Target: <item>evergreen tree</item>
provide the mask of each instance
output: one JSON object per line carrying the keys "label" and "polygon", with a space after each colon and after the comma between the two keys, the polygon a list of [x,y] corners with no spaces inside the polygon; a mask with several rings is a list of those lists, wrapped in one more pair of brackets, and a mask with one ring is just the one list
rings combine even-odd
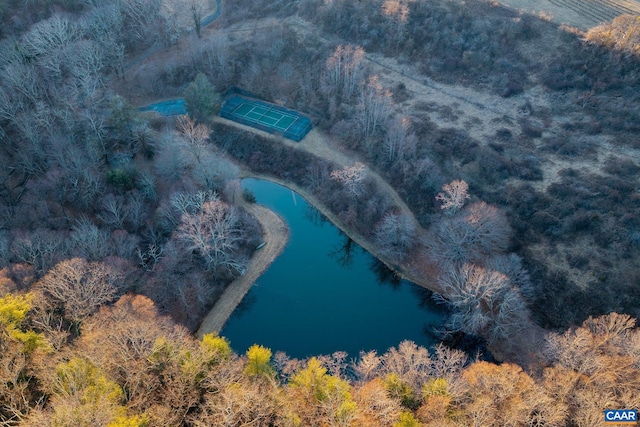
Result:
{"label": "evergreen tree", "polygon": [[211,121],[213,116],[217,114],[221,103],[221,98],[207,78],[203,73],[199,73],[193,82],[188,85],[183,94],[185,101],[185,105],[187,112],[191,117],[200,122],[207,122]]}

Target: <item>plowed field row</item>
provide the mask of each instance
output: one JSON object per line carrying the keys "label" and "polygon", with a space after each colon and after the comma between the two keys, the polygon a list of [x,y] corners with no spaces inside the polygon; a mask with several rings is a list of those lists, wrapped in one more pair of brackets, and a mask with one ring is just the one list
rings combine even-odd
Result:
{"label": "plowed field row", "polygon": [[611,20],[617,16],[623,14],[637,14],[638,10],[634,10],[614,0],[549,0],[549,2],[557,6],[569,9],[580,14],[586,18],[593,20],[594,24],[599,24]]}

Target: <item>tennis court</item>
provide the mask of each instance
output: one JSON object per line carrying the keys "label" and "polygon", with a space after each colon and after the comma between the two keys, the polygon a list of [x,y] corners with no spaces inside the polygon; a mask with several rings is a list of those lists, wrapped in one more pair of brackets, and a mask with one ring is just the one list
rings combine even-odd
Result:
{"label": "tennis court", "polygon": [[182,115],[187,114],[184,99],[174,99],[152,104],[147,106],[138,108],[139,111],[154,111],[158,113],[163,116],[167,116]]}
{"label": "tennis court", "polygon": [[311,123],[309,119],[294,111],[275,105],[264,102],[238,96],[230,96],[224,103],[220,111],[220,116],[247,125],[272,133],[277,133],[281,134],[285,137],[297,141],[301,141],[311,129]]}
{"label": "tennis court", "polygon": [[297,117],[258,105],[254,105],[244,102],[234,110],[234,114],[275,128],[284,132],[294,123]]}

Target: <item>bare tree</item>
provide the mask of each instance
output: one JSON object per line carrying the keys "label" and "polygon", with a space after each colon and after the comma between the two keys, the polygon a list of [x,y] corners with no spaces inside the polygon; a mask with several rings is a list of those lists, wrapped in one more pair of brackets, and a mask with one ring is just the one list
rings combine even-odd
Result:
{"label": "bare tree", "polygon": [[8,64],[14,62],[18,62],[23,59],[23,55],[20,48],[16,49],[19,45],[17,38],[13,36],[8,36],[0,40],[0,67]]}
{"label": "bare tree", "polygon": [[78,38],[81,34],[77,26],[68,20],[57,15],[50,18],[39,22],[31,27],[28,33],[21,39],[22,47],[28,56],[36,57],[46,55],[55,50],[63,48]]}
{"label": "bare tree", "polygon": [[31,389],[33,379],[25,378],[24,372],[26,372],[30,365],[29,356],[24,349],[22,344],[16,340],[6,339],[6,333],[4,329],[0,334],[0,401],[2,404],[0,407],[0,422],[4,426],[12,426],[17,425],[26,417],[29,410],[29,403],[33,398]]}
{"label": "bare tree", "polygon": [[425,245],[430,249],[429,254],[437,263],[444,267],[450,264],[461,265],[467,262],[477,262],[503,252],[507,249],[511,232],[508,222],[504,214],[495,207],[480,201],[468,207],[453,217],[445,217],[433,225],[428,236],[425,240]]}
{"label": "bare tree", "polygon": [[46,295],[54,301],[62,304],[68,317],[78,323],[91,314],[101,305],[114,299],[118,293],[122,278],[119,272],[100,262],[89,262],[81,258],[75,258],[58,263],[37,285]]}
{"label": "bare tree", "polygon": [[327,60],[325,65],[324,84],[324,88],[325,92],[334,97],[340,102],[349,102],[364,79],[364,66],[365,52],[362,47],[353,45],[338,45],[331,56]]}
{"label": "bare tree", "polygon": [[584,321],[582,326],[588,329],[590,333],[597,337],[594,344],[603,348],[606,346],[615,346],[626,343],[634,335],[640,335],[639,331],[635,328],[637,323],[636,319],[627,314],[621,314],[613,312],[607,315],[594,318],[590,316],[587,320]]}
{"label": "bare tree", "polygon": [[[219,371],[230,371],[224,372],[223,379],[215,379],[216,384],[211,384],[211,389],[220,391],[215,393],[207,393],[199,407],[199,413],[191,415],[189,424],[195,427],[255,425],[259,426],[272,424],[281,409],[276,397],[278,392],[275,381],[250,381],[247,376],[230,370],[233,364],[229,363]],[[234,378],[233,386],[228,385],[230,378]]]}
{"label": "bare tree", "polygon": [[426,348],[417,345],[411,341],[405,340],[400,343],[397,348],[393,347],[380,357],[382,361],[381,373],[385,375],[394,374],[410,385],[413,390],[420,390],[422,386],[432,374],[432,361],[430,357],[429,352]]}
{"label": "bare tree", "polygon": [[76,344],[86,357],[127,390],[127,405],[137,411],[142,412],[154,404],[154,399],[162,393],[159,378],[149,368],[149,356],[153,353],[155,344],[161,339],[179,342],[187,339],[187,331],[183,328],[178,327],[166,316],[160,316],[153,302],[145,296],[126,294],[110,307],[102,306],[99,312],[87,319],[82,326],[82,334]]}
{"label": "bare tree", "polygon": [[484,202],[478,202],[471,205],[462,212],[465,223],[469,225],[474,233],[475,244],[480,252],[485,255],[489,255],[506,251],[508,247],[511,230],[507,219],[503,211],[499,210],[496,206],[490,205]]}
{"label": "bare tree", "polygon": [[66,185],[66,190],[72,201],[82,208],[89,208],[94,202],[97,196],[102,192],[103,184],[100,175],[92,170],[86,169],[84,170],[70,173]]}
{"label": "bare tree", "polygon": [[348,353],[341,351],[337,351],[329,355],[321,355],[316,357],[328,371],[330,375],[339,378],[346,379],[345,370],[347,367],[346,358],[347,360]]}
{"label": "bare tree", "polygon": [[508,278],[502,273],[486,270],[481,267],[468,263],[459,268],[454,268],[441,276],[438,282],[442,289],[442,294],[451,305],[457,310],[450,318],[449,327],[455,330],[460,330],[474,335],[486,336],[492,323],[494,315],[497,311],[502,300],[504,291],[510,286]]}
{"label": "bare tree", "polygon": [[21,235],[15,237],[12,243],[11,252],[17,261],[21,262],[25,262],[33,267],[38,274],[43,274],[48,270],[67,254],[68,249],[65,237],[61,233],[48,230],[35,230],[34,232]]}
{"label": "bare tree", "polygon": [[163,247],[155,243],[151,243],[147,245],[147,249],[143,252],[140,248],[136,249],[136,254],[139,260],[139,264],[145,271],[150,272],[154,271],[155,268],[162,258],[163,251],[164,251]]}
{"label": "bare tree", "polygon": [[408,215],[404,214],[387,213],[376,227],[375,232],[375,242],[384,255],[397,260],[403,258],[416,241],[416,226],[413,221]]}
{"label": "bare tree", "polygon": [[[505,340],[516,339],[520,335],[520,331],[528,329],[534,325],[530,318],[530,313],[526,303],[518,289],[510,286],[503,294],[497,312],[494,313],[492,326],[489,337],[489,342],[498,343],[502,344]],[[521,349],[525,346],[512,346]],[[505,350],[510,349],[510,346],[506,345]]]}
{"label": "bare tree", "polygon": [[67,61],[66,67],[69,71],[76,79],[77,84],[83,89],[84,98],[91,99],[99,90],[103,86],[101,72],[106,67],[105,56],[101,47],[95,41],[83,39],[72,43],[66,48],[65,57]]}
{"label": "bare tree", "polygon": [[535,326],[531,320],[528,308],[518,289],[514,287],[507,276],[499,272],[488,270],[479,266],[467,263],[459,268],[453,268],[444,273],[439,279],[439,284],[442,289],[442,296],[435,297],[444,300],[454,308],[445,328],[448,332],[455,332],[459,331],[484,337],[491,343],[498,344],[505,351],[516,347],[523,349],[524,345],[510,346],[509,342],[520,340],[520,331],[530,329],[534,332]]}
{"label": "bare tree", "polygon": [[201,123],[196,124],[195,120],[191,119],[186,114],[178,118],[177,126],[181,134],[185,139],[189,148],[193,151],[197,159],[199,159],[200,154],[204,148],[205,148],[210,136],[211,130],[207,125]]}
{"label": "bare tree", "polygon": [[123,28],[123,39],[130,45],[142,42],[146,39],[155,39],[159,36],[164,36],[164,32],[162,28],[157,28],[162,26],[162,13],[161,15],[162,3],[160,0],[122,0],[117,3],[120,13],[122,14],[124,23]]}
{"label": "bare tree", "polygon": [[182,32],[194,29],[199,39],[201,36],[201,28],[202,20],[211,8],[213,3],[209,0],[162,0],[160,10],[160,15],[162,19],[165,41],[168,44],[172,44],[179,36]]}
{"label": "bare tree", "polygon": [[364,180],[366,177],[366,168],[364,164],[360,162],[356,162],[353,166],[345,166],[344,168],[335,170],[331,172],[331,178],[340,182],[348,189],[350,193],[356,197],[362,196],[364,189]]}
{"label": "bare tree", "polygon": [[127,213],[125,209],[123,197],[121,196],[115,196],[110,193],[101,199],[102,212],[98,216],[102,222],[111,228],[122,228],[123,225],[127,217]]}
{"label": "bare tree", "polygon": [[140,238],[134,234],[129,234],[127,231],[120,229],[112,231],[110,241],[113,246],[115,255],[121,258],[126,259],[130,259],[136,252],[139,242]]}
{"label": "bare tree", "polygon": [[73,230],[70,237],[73,245],[73,251],[78,255],[92,261],[99,260],[111,254],[113,248],[109,243],[109,234],[105,231],[100,229],[87,218],[82,218],[73,226]]}
{"label": "bare tree", "polygon": [[187,149],[186,145],[182,139],[178,138],[175,132],[165,132],[160,135],[158,143],[158,152],[155,157],[154,167],[157,174],[172,182],[178,181],[185,174],[191,163],[190,154]]}
{"label": "bare tree", "polygon": [[219,200],[219,196],[215,193],[210,193],[203,191],[198,191],[193,193],[186,193],[182,192],[176,193],[171,196],[170,203],[171,207],[177,212],[179,218],[186,214],[195,214],[202,211],[204,204],[208,200]]}
{"label": "bare tree", "polygon": [[473,231],[464,221],[458,218],[452,219],[444,218],[433,225],[429,231],[429,235],[425,240],[425,244],[429,250],[429,256],[442,267],[464,263],[468,261],[475,260],[479,255],[473,244],[474,240]]}
{"label": "bare tree", "polygon": [[12,63],[6,66],[2,69],[3,77],[3,82],[8,92],[12,93],[13,97],[20,96],[25,103],[37,104],[42,91],[34,64]]}
{"label": "bare tree", "polygon": [[640,385],[637,369],[640,358],[638,350],[640,342],[640,333],[636,326],[636,320],[625,314],[614,313],[598,317],[590,317],[579,327],[570,329],[561,334],[552,333],[547,335],[547,341],[544,351],[548,359],[547,363],[553,366],[552,371],[545,374],[544,386],[558,399],[569,404],[570,412],[577,425],[597,425],[607,402],[616,402],[621,407],[633,407],[638,404],[637,390]]}
{"label": "bare tree", "polygon": [[176,237],[184,246],[186,251],[190,253],[197,253],[203,260],[208,269],[218,271],[222,270],[231,273],[238,273],[244,266],[245,260],[239,257],[237,251],[243,239],[241,234],[240,221],[235,209],[216,197],[203,203],[201,210],[194,213],[186,213],[182,215],[182,221],[176,232]]}
{"label": "bare tree", "polygon": [[315,190],[322,187],[324,185],[326,185],[326,183],[329,178],[329,170],[325,167],[316,164],[308,165],[307,172],[305,176],[306,181],[308,184],[310,189]]}
{"label": "bare tree", "polygon": [[235,178],[237,175],[237,168],[229,161],[221,155],[208,148],[206,144],[209,139],[210,129],[206,124],[197,124],[187,116],[181,116],[178,120],[178,127],[180,130],[180,136],[184,138],[186,151],[189,155],[189,159],[191,164],[191,174],[193,179],[203,187],[210,191],[223,187],[226,180]]}
{"label": "bare tree", "polygon": [[161,3],[159,15],[161,24],[161,32],[165,45],[168,46],[172,45],[178,38],[181,33],[189,24],[188,9],[183,6],[185,6],[182,1],[167,0],[162,0]]}
{"label": "bare tree", "polygon": [[391,100],[391,92],[383,87],[377,75],[370,77],[367,83],[364,87],[362,91],[358,108],[358,119],[362,135],[366,138],[371,136],[380,130],[380,127],[390,114]]}
{"label": "bare tree", "polygon": [[359,381],[366,382],[371,380],[378,376],[382,360],[375,350],[367,352],[361,352],[357,361],[352,362],[352,368]]}
{"label": "bare tree", "polygon": [[522,259],[517,255],[512,253],[507,255],[498,255],[485,260],[484,264],[485,268],[503,273],[510,279],[511,283],[516,286],[524,297],[531,299],[535,296],[535,291],[529,274],[522,264]]}
{"label": "bare tree", "polygon": [[155,201],[157,197],[157,194],[155,189],[156,181],[154,175],[146,171],[142,171],[138,176],[138,187],[141,193],[145,198],[150,200]]}
{"label": "bare tree", "polygon": [[[569,330],[562,334],[549,334],[545,352],[551,361],[556,362],[579,373],[592,376],[598,373],[606,374],[600,370],[607,367],[602,357],[618,357],[631,356],[636,362],[640,361],[640,357],[636,352],[640,333],[635,326],[637,320],[626,314],[619,314],[614,312],[600,317],[590,317],[584,321],[581,327]],[[613,369],[613,364],[609,367]]]}
{"label": "bare tree", "polygon": [[[568,425],[565,420],[566,408],[561,402],[555,402],[541,390],[531,377],[524,372],[521,367],[514,364],[506,363],[500,365],[479,361],[466,368],[462,373],[463,380],[467,385],[467,389],[460,405],[464,419],[462,425],[469,425],[493,427],[502,426],[533,426],[537,425],[554,426]],[[586,425],[577,423],[576,425]]]}
{"label": "bare tree", "polygon": [[124,45],[121,41],[125,41],[124,15],[120,7],[116,4],[99,5],[93,8],[83,15],[79,21],[79,25],[83,33],[92,40],[99,43],[105,56],[107,61],[118,75],[122,75],[123,71],[123,65]]}
{"label": "bare tree", "polygon": [[198,38],[201,38],[201,27],[202,21],[205,16],[206,12],[210,10],[211,6],[211,2],[207,0],[188,0],[188,6],[196,33]]}
{"label": "bare tree", "polygon": [[[8,88],[6,89],[0,86],[0,118],[8,121],[11,123],[15,123],[18,115],[25,107],[22,100],[16,97],[14,92]],[[3,142],[6,142],[5,138],[3,138]]]}
{"label": "bare tree", "polygon": [[131,191],[128,195],[125,207],[127,223],[136,230],[140,229],[143,226],[148,215],[144,200],[144,195],[138,191]]}
{"label": "bare tree", "polygon": [[83,110],[80,119],[83,123],[85,128],[88,130],[88,135],[87,142],[91,151],[97,152],[99,157],[106,158],[107,154],[106,140],[108,136],[108,129],[104,117],[96,111],[90,108]]}
{"label": "bare tree", "polygon": [[228,36],[225,34],[218,33],[207,39],[207,43],[204,45],[206,50],[203,53],[205,61],[209,69],[209,75],[218,76],[223,82],[227,82],[232,77],[233,68],[230,63],[230,44]]}
{"label": "bare tree", "polygon": [[415,154],[417,139],[416,135],[410,131],[410,120],[406,116],[400,119],[396,118],[388,121],[384,138],[383,145],[386,156],[389,161],[393,161],[399,158],[412,158]]}
{"label": "bare tree", "polygon": [[434,377],[446,380],[448,392],[454,396],[460,396],[464,387],[459,374],[468,362],[468,357],[466,353],[460,350],[449,348],[440,342],[435,348],[435,352],[431,355],[432,363],[432,373]]}
{"label": "bare tree", "polygon": [[358,413],[355,425],[388,427],[401,424],[397,424],[402,408],[399,401],[391,397],[383,381],[379,378],[375,378],[353,390],[353,397],[358,409]]}
{"label": "bare tree", "polygon": [[385,0],[382,5],[382,10],[384,15],[389,17],[395,20],[398,26],[401,26],[407,22],[409,15],[409,10],[408,3],[412,2],[412,0]]}
{"label": "bare tree", "polygon": [[445,211],[447,215],[453,215],[459,211],[464,205],[466,201],[470,197],[468,193],[468,184],[463,180],[455,180],[450,183],[443,185],[442,190],[444,190],[436,195],[436,200],[441,201],[441,208]]}

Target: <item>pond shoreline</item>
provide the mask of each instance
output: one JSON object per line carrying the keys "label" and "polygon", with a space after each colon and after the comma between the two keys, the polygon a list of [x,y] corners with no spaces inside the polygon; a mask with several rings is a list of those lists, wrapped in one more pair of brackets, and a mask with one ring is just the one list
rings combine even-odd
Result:
{"label": "pond shoreline", "polygon": [[411,340],[427,348],[440,342],[440,338],[428,332],[442,324],[445,310],[431,299],[431,294],[418,285],[395,279],[387,267],[321,215],[305,197],[271,180],[256,178],[242,179],[242,188],[254,195],[257,202],[278,213],[286,222],[289,229],[289,240],[285,249],[250,289],[219,333],[230,341],[236,354],[242,354],[252,345],[256,343],[301,359],[315,355],[344,351],[355,358],[362,351],[374,350],[381,353],[405,340]]}
{"label": "pond shoreline", "polygon": [[245,203],[241,206],[258,220],[263,230],[264,246],[254,252],[246,268],[244,274],[235,279],[225,290],[216,303],[203,320],[197,332],[199,338],[208,333],[219,334],[229,318],[259,277],[264,273],[278,256],[282,253],[289,239],[289,229],[286,223],[279,215],[262,205]]}
{"label": "pond shoreline", "polygon": [[279,179],[267,174],[261,174],[243,169],[241,171],[241,179],[248,178],[260,179],[272,182],[283,186],[297,193],[329,220],[335,226],[356,243],[391,270],[402,279],[405,279],[433,292],[439,292],[440,289],[435,281],[430,281],[425,277],[417,277],[404,265],[393,261],[382,255],[371,241],[347,226],[330,210],[317,198],[307,190],[293,183]]}
{"label": "pond shoreline", "polygon": [[[199,338],[208,333],[219,334],[222,329],[237,307],[256,281],[269,267],[282,252],[289,239],[289,228],[282,218],[278,214],[259,204],[242,203],[242,206],[260,222],[264,235],[265,246],[253,253],[244,274],[229,284],[221,296],[203,320],[197,332]],[[402,266],[393,263],[380,254],[371,242],[352,229],[344,225],[342,221],[309,192],[293,183],[287,182],[266,174],[260,174],[241,168],[240,179],[251,178],[269,181],[290,189],[298,194],[330,221],[335,226],[356,243],[400,277],[427,289],[433,290],[433,288],[410,276]]]}

